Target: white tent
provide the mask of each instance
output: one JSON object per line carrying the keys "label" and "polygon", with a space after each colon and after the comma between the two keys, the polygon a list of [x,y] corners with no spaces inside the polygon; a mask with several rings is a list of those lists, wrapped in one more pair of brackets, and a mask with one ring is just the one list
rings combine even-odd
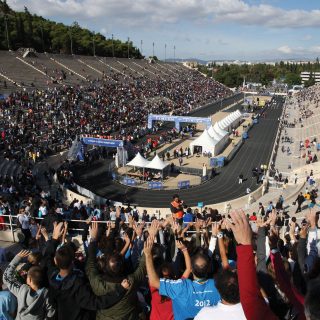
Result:
{"label": "white tent", "polygon": [[221,136],[229,135],[228,134],[228,132],[222,128],[221,123],[220,125],[220,120],[218,123],[217,121],[213,127],[214,130]]}
{"label": "white tent", "polygon": [[215,140],[219,141],[220,140],[224,137],[218,133],[213,127],[212,124],[208,130],[209,135]]}
{"label": "white tent", "polygon": [[169,163],[164,162],[160,159],[158,155],[156,155],[150,163],[149,161],[149,163],[145,168],[149,169],[162,170],[169,165],[167,164]]}
{"label": "white tent", "polygon": [[213,155],[216,155],[220,154],[222,150],[226,147],[227,144],[229,139],[229,133],[221,129],[219,133],[215,128],[216,127],[211,126],[208,131],[209,135],[215,140],[219,142],[217,144],[215,147],[215,154]]}
{"label": "white tent", "polygon": [[217,126],[218,126],[222,129],[227,131],[231,131],[232,129],[233,128],[238,126],[238,121],[240,120],[241,116],[241,112],[238,110],[236,110],[228,115],[228,116],[218,122]]}
{"label": "white tent", "polygon": [[204,130],[202,134],[196,139],[190,143],[190,147],[192,155],[194,152],[194,148],[197,147],[197,146],[202,148],[202,153],[206,152],[208,153],[210,152],[213,156],[217,154],[217,152],[216,147],[219,146],[219,141],[216,140],[212,138],[209,134],[207,130]]}
{"label": "white tent", "polygon": [[138,152],[134,158],[128,163],[126,164],[129,166],[136,167],[145,168],[150,162],[143,157],[142,157],[140,153]]}

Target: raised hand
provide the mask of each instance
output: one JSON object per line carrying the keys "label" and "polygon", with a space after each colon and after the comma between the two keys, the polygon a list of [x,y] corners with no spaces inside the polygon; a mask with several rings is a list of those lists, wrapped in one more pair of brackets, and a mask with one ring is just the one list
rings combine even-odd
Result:
{"label": "raised hand", "polygon": [[172,225],[172,229],[174,233],[175,234],[179,234],[181,231],[181,226],[176,222],[175,221]]}
{"label": "raised hand", "polygon": [[[40,231],[45,240],[48,241],[49,237],[48,233],[45,227],[41,227]],[[40,235],[39,238],[40,240]]]}
{"label": "raised hand", "polygon": [[96,222],[92,222],[91,226],[90,227],[90,236],[92,240],[97,240],[98,236],[98,223]]}
{"label": "raised hand", "polygon": [[260,228],[264,227],[265,226],[265,222],[263,218],[263,217],[258,216],[256,222],[257,227]]}
{"label": "raised hand", "polygon": [[138,227],[137,225],[133,225],[133,228],[136,233],[137,237],[141,237],[142,235],[143,230],[145,223],[144,221],[143,223],[141,223]]}
{"label": "raised hand", "polygon": [[243,212],[239,213],[235,212],[231,212],[230,214],[232,219],[227,221],[227,225],[233,232],[235,238],[238,244],[247,245],[251,245],[252,241],[252,231],[246,216]]}
{"label": "raised hand", "polygon": [[187,249],[186,248],[186,247],[183,243],[182,241],[176,240],[176,247],[181,250]]}
{"label": "raised hand", "polygon": [[210,216],[207,220],[206,218],[206,221],[204,223],[204,227],[207,228],[210,224],[211,226],[212,221],[211,223],[212,219]]}
{"label": "raised hand", "polygon": [[107,223],[106,237],[110,237],[109,236],[111,232],[111,223],[109,220]]}
{"label": "raised hand", "polygon": [[144,243],[144,253],[146,257],[151,256],[152,252],[153,245],[154,241],[154,237],[150,237],[150,235]]}
{"label": "raised hand", "polygon": [[221,225],[223,221],[222,219],[221,221],[217,222],[218,221],[212,222],[211,226],[212,236],[215,236],[216,238],[217,234],[221,231]]}
{"label": "raised hand", "polygon": [[148,230],[149,234],[149,238],[151,235],[151,237],[155,237],[157,234],[160,226],[160,222],[158,220],[154,219],[151,223],[151,224]]}
{"label": "raised hand", "polygon": [[52,237],[53,239],[57,240],[62,236],[64,228],[64,226],[63,222],[58,223],[56,222],[53,223],[54,227]]}
{"label": "raised hand", "polygon": [[270,222],[270,226],[273,227],[275,226],[277,219],[277,214],[275,209],[272,209],[272,213],[271,211],[269,218]]}
{"label": "raised hand", "polygon": [[274,228],[270,230],[269,241],[270,250],[271,249],[276,249],[278,245],[279,238],[278,234],[275,230]]}
{"label": "raised hand", "polygon": [[310,208],[308,213],[306,214],[306,218],[309,224],[311,229],[315,229],[317,225],[316,222],[316,210],[314,208]]}
{"label": "raised hand", "polygon": [[122,279],[121,285],[124,289],[128,290],[130,288],[131,284],[129,280],[128,279],[124,279],[123,281]]}
{"label": "raised hand", "polygon": [[25,258],[29,256],[30,252],[31,251],[25,250],[20,251],[17,255],[21,258]]}

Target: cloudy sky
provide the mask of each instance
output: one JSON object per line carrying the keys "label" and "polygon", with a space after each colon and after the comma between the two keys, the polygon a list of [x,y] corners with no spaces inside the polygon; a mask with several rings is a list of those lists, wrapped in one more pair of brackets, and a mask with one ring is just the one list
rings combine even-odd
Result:
{"label": "cloudy sky", "polygon": [[24,6],[28,7],[29,11],[50,19],[68,24],[76,21],[82,26],[103,34],[107,37],[114,36],[125,41],[129,37],[136,46],[140,47],[141,39],[143,43],[142,48],[144,56],[152,54],[152,43],[155,42],[155,55],[164,59],[166,43],[167,47],[167,57],[173,57],[173,47],[176,46],[176,58],[188,58],[192,57],[206,60],[217,59],[239,59],[243,60],[262,59],[315,58],[320,55],[320,0],[314,0],[216,0],[7,0],[8,4],[15,9],[23,10]]}

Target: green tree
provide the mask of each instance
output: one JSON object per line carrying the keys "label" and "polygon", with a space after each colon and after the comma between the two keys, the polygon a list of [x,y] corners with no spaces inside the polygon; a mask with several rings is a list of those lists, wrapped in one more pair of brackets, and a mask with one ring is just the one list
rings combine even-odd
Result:
{"label": "green tree", "polygon": [[309,87],[314,85],[315,83],[315,78],[312,76],[310,76],[309,80],[305,81],[304,84],[305,87]]}
{"label": "green tree", "polygon": [[297,74],[292,72],[290,72],[286,74],[285,79],[285,83],[287,83],[289,85],[300,85],[301,83],[301,79],[300,75]]}

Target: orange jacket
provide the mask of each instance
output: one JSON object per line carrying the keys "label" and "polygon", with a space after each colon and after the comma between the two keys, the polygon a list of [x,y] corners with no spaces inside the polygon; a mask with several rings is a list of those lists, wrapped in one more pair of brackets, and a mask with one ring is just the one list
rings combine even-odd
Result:
{"label": "orange jacket", "polygon": [[171,212],[173,213],[174,217],[174,218],[179,219],[183,218],[183,214],[184,214],[182,207],[182,203],[180,202],[172,201],[171,204]]}

